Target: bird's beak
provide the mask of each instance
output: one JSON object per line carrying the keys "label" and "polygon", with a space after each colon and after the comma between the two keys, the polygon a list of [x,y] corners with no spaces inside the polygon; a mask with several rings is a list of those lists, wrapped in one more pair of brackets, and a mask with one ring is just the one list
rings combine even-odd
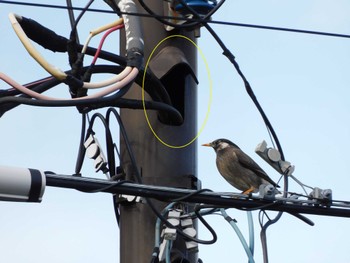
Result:
{"label": "bird's beak", "polygon": [[210,143],[206,143],[201,145],[204,146],[211,147],[211,144]]}

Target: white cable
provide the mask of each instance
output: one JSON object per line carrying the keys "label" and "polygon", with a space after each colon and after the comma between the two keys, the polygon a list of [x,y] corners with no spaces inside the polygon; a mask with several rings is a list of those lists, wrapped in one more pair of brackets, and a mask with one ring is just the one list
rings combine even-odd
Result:
{"label": "white cable", "polygon": [[122,72],[109,79],[99,82],[89,83],[91,82],[84,82],[83,87],[83,88],[90,89],[95,89],[105,87],[113,84],[123,79],[132,71],[132,67],[128,66],[122,71]]}
{"label": "white cable", "polygon": [[98,34],[99,34],[111,28],[122,24],[123,23],[123,19],[121,18],[109,24],[105,25],[102,26],[96,29],[90,31],[90,33],[85,43],[81,52],[82,54],[86,54],[85,53],[90,42],[92,38]]}
{"label": "white cable", "polygon": [[107,95],[112,93],[117,90],[122,88],[134,80],[138,74],[139,70],[137,68],[133,68],[130,73],[130,74],[120,81],[109,87],[104,89],[101,91],[88,96],[76,98],[62,99],[46,96],[44,95],[31,90],[24,86],[23,86],[12,79],[8,76],[0,72],[0,78],[13,87],[17,89],[23,93],[29,95],[29,96],[37,99],[46,100],[78,100],[94,98],[99,98]]}
{"label": "white cable", "polygon": [[[17,14],[10,13],[9,18],[14,29],[17,35],[24,46],[30,55],[49,73],[56,78],[60,80],[64,80],[67,78],[67,74],[63,72],[63,71],[47,62],[43,56],[37,51],[22,28],[18,21],[19,21],[23,18]],[[102,88],[110,85],[114,84],[123,79],[131,72],[132,68],[127,66],[121,73],[107,80],[99,82],[93,83],[88,82],[84,82],[83,88],[90,89]],[[91,31],[89,36],[82,50],[83,55],[84,54],[92,37],[106,30],[124,23],[122,18],[114,22],[100,27]],[[29,95],[34,97],[38,95]]]}

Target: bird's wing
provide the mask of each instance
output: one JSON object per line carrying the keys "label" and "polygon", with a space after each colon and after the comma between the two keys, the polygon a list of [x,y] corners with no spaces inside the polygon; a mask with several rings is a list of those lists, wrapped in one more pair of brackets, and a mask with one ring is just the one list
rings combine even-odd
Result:
{"label": "bird's wing", "polygon": [[242,166],[255,172],[258,176],[272,184],[272,185],[277,187],[278,186],[266,173],[255,161],[242,151],[241,152],[238,156],[238,160],[239,162]]}

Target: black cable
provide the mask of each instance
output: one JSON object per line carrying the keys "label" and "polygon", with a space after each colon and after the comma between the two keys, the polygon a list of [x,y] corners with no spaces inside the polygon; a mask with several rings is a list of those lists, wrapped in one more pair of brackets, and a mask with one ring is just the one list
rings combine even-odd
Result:
{"label": "black cable", "polygon": [[83,190],[79,189],[78,191],[84,192],[87,193],[99,193],[99,192],[108,190],[118,185],[121,185],[125,183],[130,183],[130,181],[125,180],[121,180],[123,181],[113,182],[109,185],[104,187],[92,190]]}
{"label": "black cable", "polygon": [[[281,159],[284,160],[284,156],[283,151],[276,133],[273,128],[268,118],[263,110],[254,93],[250,85],[250,84],[241,70],[232,53],[226,46],[220,38],[216,33],[207,23],[203,23],[203,25],[209,32],[217,42],[219,44],[223,51],[223,55],[225,55],[233,65],[235,68],[237,72],[242,79],[244,83],[247,92],[250,97],[254,103],[262,117],[269,130],[270,130],[275,141],[278,149],[281,155]],[[184,0],[179,0],[182,5],[197,18],[200,17],[198,13],[189,6],[188,6]]]}
{"label": "black cable", "polygon": [[[66,2],[68,13],[70,23],[72,31],[74,29],[75,21],[76,21],[74,16],[74,12],[72,2],[71,0],[66,0]],[[79,40],[77,32],[75,37],[78,44],[79,44],[80,41]]]}
{"label": "black cable", "polygon": [[[334,33],[318,31],[288,28],[261,25],[240,23],[232,22],[211,20],[207,20],[191,18],[185,18],[177,17],[163,16],[157,15],[158,18],[167,19],[182,20],[190,22],[207,23],[211,23],[220,25],[233,26],[241,27],[252,28],[267,30],[282,31],[287,32],[308,34],[324,36],[346,38],[350,38],[350,35]],[[7,4],[22,5],[27,6],[47,8],[60,9],[64,9],[64,10],[68,9],[67,6],[53,5],[47,4],[29,3],[25,2],[11,1],[0,0],[0,3]],[[89,8],[86,12],[93,12],[111,14],[115,14],[115,11]],[[151,18],[155,18],[154,15],[139,13],[126,13],[120,12],[120,14],[126,14],[136,16],[146,17]],[[72,7],[71,9],[81,11],[85,8],[79,7]]]}
{"label": "black cable", "polygon": [[[113,200],[113,205],[116,218],[118,224],[119,226],[120,220],[120,201],[118,195],[115,194],[114,193],[112,198]],[[114,115],[117,120],[119,115],[119,114],[115,108],[109,108],[106,113],[106,117],[105,118],[108,126],[110,127],[110,119],[112,113]],[[118,153],[119,160],[120,166],[123,171],[122,162],[120,155]],[[119,125],[119,122],[118,123]]]}
{"label": "black cable", "polygon": [[[173,125],[179,125],[183,123],[183,119],[180,113],[174,108],[166,104],[158,102],[150,101],[145,101],[119,98],[118,93],[108,97],[93,99],[71,100],[59,100],[55,101],[39,100],[34,100],[29,98],[19,97],[8,97],[0,98],[0,105],[4,103],[14,103],[17,105],[21,104],[26,105],[46,107],[71,107],[84,106],[85,112],[91,111],[91,110],[110,106],[122,108],[139,109],[143,110],[145,105],[145,110],[151,110],[164,111],[168,113],[173,119]],[[0,111],[0,117],[3,112]]]}
{"label": "black cable", "polygon": [[214,192],[210,189],[209,189],[203,188],[205,189],[201,189],[189,194],[182,197],[181,198],[173,199],[172,202],[185,202],[186,200],[187,199],[191,197],[199,194],[205,192]]}
{"label": "black cable", "polygon": [[[263,110],[254,93],[250,85],[250,84],[241,70],[233,55],[216,33],[210,26],[210,25],[204,22],[204,26],[214,38],[223,50],[223,55],[225,55],[233,65],[239,75],[242,79],[244,83],[247,92],[257,108],[273,138],[281,155],[281,160],[285,160],[283,151],[280,143],[276,133],[268,118]],[[263,225],[260,233],[262,245],[263,249],[264,263],[268,263],[267,243],[266,236],[266,231],[269,226],[277,222],[282,216],[283,212],[279,212],[275,218],[271,220],[271,219],[264,225]],[[194,10],[185,3],[184,0],[179,0],[194,16],[198,18],[199,16]],[[288,195],[287,194],[288,188],[288,179],[287,175],[284,175],[284,196]]]}
{"label": "black cable", "polygon": [[[21,95],[20,97],[10,97],[20,93],[16,90],[12,89],[0,93],[0,117],[7,111],[21,104],[36,106],[55,107],[68,107],[85,106],[86,112],[95,109],[108,106],[122,107],[126,108],[129,107],[135,109],[143,109],[143,105],[142,101],[134,100],[120,99],[128,90],[131,84],[123,88],[113,95],[107,97],[94,99],[72,100],[59,100],[55,101],[37,100],[29,99],[29,96],[25,95]],[[183,118],[180,112],[173,107],[165,103],[154,101],[145,101],[145,108],[166,112],[176,126],[183,123]],[[61,83],[62,82],[54,78],[50,78],[49,80],[39,84],[33,84],[31,89],[39,93],[41,93]],[[151,80],[146,80],[150,83],[145,88],[152,98],[156,96],[155,90],[160,92],[166,92],[165,88],[161,83],[151,76]],[[119,66],[103,65],[96,65],[93,69],[93,73],[117,73],[121,72],[123,68]],[[166,93],[160,97],[167,101],[166,97]],[[140,77],[135,80],[141,83]],[[83,68],[83,73],[87,68],[87,67]],[[154,86],[150,85],[155,82]],[[66,71],[68,74],[70,71]],[[1,96],[5,96],[2,99]],[[159,100],[156,97],[155,100]]]}
{"label": "black cable", "polygon": [[[100,114],[99,113],[95,113],[91,118],[89,128],[86,130],[88,131],[86,137],[90,136],[88,135],[94,132],[92,130],[94,123],[95,119],[98,118],[101,120],[105,128],[106,141],[107,149],[107,154],[109,171],[111,180],[116,180],[115,176],[116,172],[115,161],[115,157],[113,149],[114,143],[113,144],[112,134],[110,130],[110,123],[109,121],[111,109],[108,109],[107,112],[106,117],[104,117]],[[114,211],[116,218],[118,226],[119,225],[120,219],[119,207],[118,202],[118,195],[114,194],[113,195],[112,197],[113,201]],[[126,182],[131,182],[123,180],[102,189],[105,190],[109,189],[118,184]],[[79,154],[84,155],[85,151],[85,148],[83,144],[82,146],[83,148]],[[93,191],[93,192],[97,192],[102,190],[101,189],[98,189]],[[112,109],[112,111],[114,110],[116,109]]]}
{"label": "black cable", "polygon": [[84,148],[85,150],[84,144],[85,138],[86,120],[87,116],[86,112],[81,114],[82,118],[81,132],[80,139],[78,152],[77,161],[76,159],[75,174],[76,176],[80,175],[81,169],[82,167],[85,154]]}
{"label": "black cable", "polygon": [[[93,135],[94,133],[93,128],[96,118],[100,119],[103,125],[104,125],[105,131],[106,144],[107,156],[108,168],[110,175],[112,178],[115,174],[115,157],[113,147],[113,141],[112,137],[108,123],[105,118],[102,114],[97,112],[93,114],[90,121],[89,126],[87,130],[86,139],[92,134]],[[84,153],[85,151],[85,146],[84,148]]]}
{"label": "black cable", "polygon": [[216,242],[217,240],[217,236],[215,231],[208,223],[200,213],[200,209],[207,208],[213,208],[212,206],[202,205],[196,205],[194,209],[194,211],[197,217],[209,231],[210,232],[212,236],[212,240],[202,244],[212,244]]}
{"label": "black cable", "polygon": [[[69,40],[67,43],[68,58],[72,71],[71,75],[76,79],[83,81],[87,81],[83,76],[82,72],[83,64],[83,60],[84,56],[80,53],[78,53],[78,48],[79,42],[77,38],[78,36],[77,28],[78,24],[83,16],[94,1],[95,0],[90,0],[83,9],[78,16],[73,25],[70,34]],[[72,98],[81,97],[86,96],[87,90],[82,88],[81,86],[74,83],[68,83],[69,87]],[[77,109],[81,112],[80,108]]]}
{"label": "black cable", "polygon": [[[130,159],[132,166],[134,169],[134,173],[136,182],[142,184],[142,178],[138,169],[136,160],[130,145],[130,141],[129,140],[123,123],[120,116],[119,115],[115,110],[111,109],[113,112],[119,124],[120,129],[120,133],[121,133],[125,143],[126,149]],[[180,228],[173,225],[163,216],[161,214],[155,207],[152,201],[147,197],[145,197],[146,202],[155,214],[166,226],[171,228],[176,229],[177,233],[186,239],[202,244],[212,244],[216,242],[216,238],[215,230],[213,236],[213,240],[205,241],[207,240],[201,240],[190,236],[184,233]],[[211,232],[213,231],[210,226],[206,223],[204,219],[203,218],[204,222],[203,223],[209,230]]]}

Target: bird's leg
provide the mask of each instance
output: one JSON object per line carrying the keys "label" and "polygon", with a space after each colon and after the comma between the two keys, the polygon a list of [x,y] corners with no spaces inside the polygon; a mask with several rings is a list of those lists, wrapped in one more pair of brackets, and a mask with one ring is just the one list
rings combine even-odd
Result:
{"label": "bird's leg", "polygon": [[255,189],[252,185],[251,187],[243,192],[241,193],[247,195],[248,195],[252,193]]}

